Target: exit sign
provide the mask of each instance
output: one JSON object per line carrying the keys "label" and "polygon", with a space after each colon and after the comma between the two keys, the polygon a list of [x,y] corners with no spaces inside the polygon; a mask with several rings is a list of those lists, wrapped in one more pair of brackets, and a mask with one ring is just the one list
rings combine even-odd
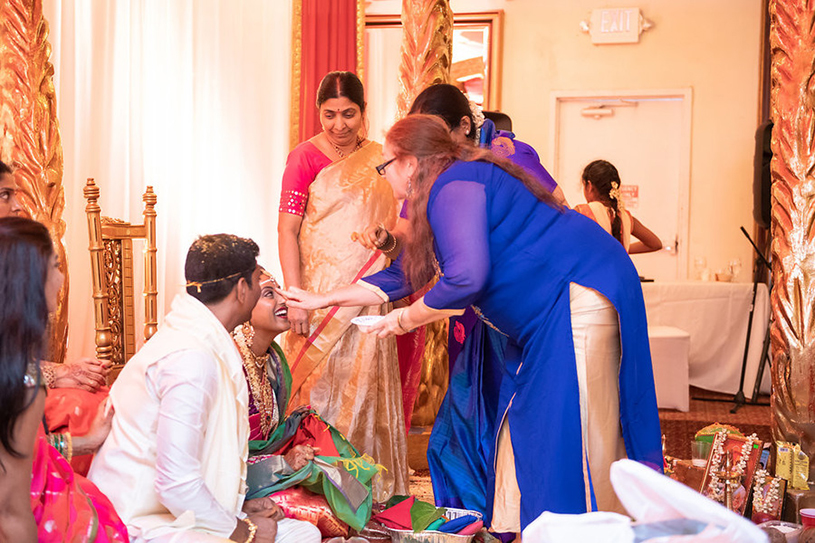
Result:
{"label": "exit sign", "polygon": [[642,24],[643,19],[638,8],[612,8],[593,10],[591,16],[590,33],[593,43],[597,44],[616,43],[637,43],[643,28]]}

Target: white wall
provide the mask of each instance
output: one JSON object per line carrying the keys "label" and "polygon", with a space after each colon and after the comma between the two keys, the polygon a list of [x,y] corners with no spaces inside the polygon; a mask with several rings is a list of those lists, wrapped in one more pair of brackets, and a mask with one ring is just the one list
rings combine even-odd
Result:
{"label": "white wall", "polygon": [[[749,280],[753,251],[739,230],[742,225],[752,232],[752,167],[755,130],[758,124],[759,78],[762,0],[642,0],[638,2],[599,0],[544,1],[538,0],[451,0],[454,13],[504,9],[502,88],[502,110],[511,116],[518,137],[534,145],[546,163],[551,163],[549,127],[552,113],[551,91],[693,88],[691,164],[689,264],[702,255],[714,271],[736,256],[744,262],[739,281]],[[588,19],[593,8],[638,7],[655,26],[643,35],[639,44],[595,46],[579,27],[580,20]],[[399,0],[373,0],[367,5],[366,14],[395,14],[402,8]],[[579,180],[560,179],[559,183],[575,183]]]}

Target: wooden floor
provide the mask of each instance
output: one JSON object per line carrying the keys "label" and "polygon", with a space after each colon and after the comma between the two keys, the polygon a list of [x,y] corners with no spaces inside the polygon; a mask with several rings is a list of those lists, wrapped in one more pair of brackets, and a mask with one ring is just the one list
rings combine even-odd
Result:
{"label": "wooden floor", "polygon": [[[771,440],[770,418],[770,407],[766,405],[744,405],[734,413],[730,412],[734,405],[731,395],[721,394],[691,387],[690,392],[691,398],[689,411],[685,413],[674,410],[660,410],[659,414],[662,430],[666,443],[666,454],[679,458],[690,458],[690,443],[697,431],[703,427],[717,422],[734,426],[748,436],[755,432],[762,441]],[[430,433],[430,428],[412,428],[408,438],[408,462],[413,472],[410,479],[410,492],[421,500],[433,503],[432,486],[426,460],[427,441]],[[760,397],[758,402],[769,403],[769,396]],[[722,401],[706,401],[700,398],[718,400]]]}

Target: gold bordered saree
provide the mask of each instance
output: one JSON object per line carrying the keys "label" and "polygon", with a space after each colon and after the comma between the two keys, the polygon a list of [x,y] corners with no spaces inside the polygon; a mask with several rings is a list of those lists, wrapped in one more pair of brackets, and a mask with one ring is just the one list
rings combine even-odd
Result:
{"label": "gold bordered saree", "polygon": [[[337,428],[359,450],[370,455],[387,469],[374,482],[374,500],[383,501],[393,494],[406,494],[408,489],[406,438],[399,370],[395,339],[379,340],[373,335],[362,334],[350,321],[355,316],[384,314],[389,308],[384,305],[369,307],[330,308],[312,312],[310,316],[310,334],[307,338],[288,332],[282,344],[292,372],[292,399],[289,406],[310,405],[327,421]],[[388,182],[376,173],[375,166],[382,161],[381,144],[370,142],[359,150],[321,170],[310,186],[308,200],[299,235],[302,289],[314,292],[323,292],[352,283],[387,266],[390,262],[380,251],[372,252],[350,238],[352,234],[379,223],[392,228],[397,218],[397,203]]]}

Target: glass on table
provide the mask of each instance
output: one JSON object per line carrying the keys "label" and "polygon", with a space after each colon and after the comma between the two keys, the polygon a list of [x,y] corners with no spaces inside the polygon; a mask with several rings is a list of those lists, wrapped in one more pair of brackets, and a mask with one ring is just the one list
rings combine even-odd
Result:
{"label": "glass on table", "polygon": [[733,258],[729,263],[729,267],[733,282],[735,281],[738,275],[741,270],[742,266],[741,260],[738,258]]}
{"label": "glass on table", "polygon": [[707,266],[707,262],[705,257],[695,257],[694,260],[695,280],[702,280],[704,271]]}
{"label": "glass on table", "polygon": [[706,467],[708,458],[712,444],[711,442],[694,440],[691,441],[691,461],[693,465],[704,468]]}

